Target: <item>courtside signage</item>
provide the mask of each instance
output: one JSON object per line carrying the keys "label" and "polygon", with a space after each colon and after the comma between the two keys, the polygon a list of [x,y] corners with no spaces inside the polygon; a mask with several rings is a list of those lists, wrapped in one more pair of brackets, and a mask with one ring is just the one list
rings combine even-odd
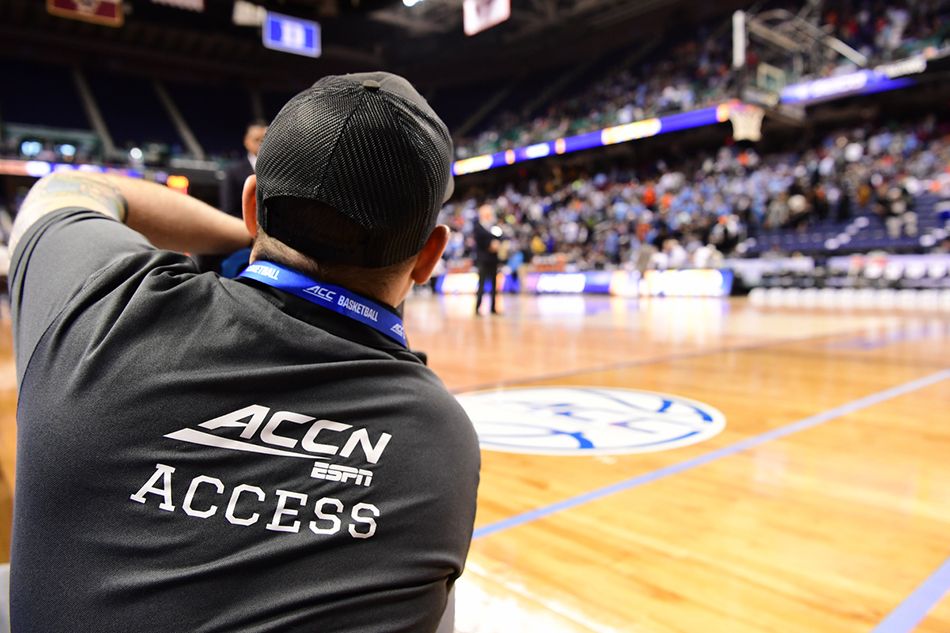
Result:
{"label": "courtside signage", "polygon": [[568,456],[640,453],[667,450],[702,442],[720,433],[725,427],[725,417],[722,412],[704,403],[674,395],[639,390],[593,387],[534,387],[508,389],[460,394],[457,398],[472,420],[482,449],[516,453]]}

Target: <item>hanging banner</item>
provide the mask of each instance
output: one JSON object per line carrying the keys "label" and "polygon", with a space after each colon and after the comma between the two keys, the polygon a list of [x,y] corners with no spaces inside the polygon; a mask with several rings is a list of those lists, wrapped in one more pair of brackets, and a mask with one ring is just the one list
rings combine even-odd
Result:
{"label": "hanging banner", "polygon": [[495,26],[509,19],[511,14],[511,5],[510,0],[463,0],[463,25],[465,34],[471,36]]}
{"label": "hanging banner", "polygon": [[60,17],[89,22],[112,27],[120,27],[123,23],[123,7],[122,0],[47,0],[47,7],[48,13]]}

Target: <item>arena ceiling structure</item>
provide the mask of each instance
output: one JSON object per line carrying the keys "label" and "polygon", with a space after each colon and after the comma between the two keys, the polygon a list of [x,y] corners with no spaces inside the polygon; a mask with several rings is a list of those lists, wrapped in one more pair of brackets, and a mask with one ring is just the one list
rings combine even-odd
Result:
{"label": "arena ceiling structure", "polygon": [[147,0],[125,0],[125,23],[118,29],[53,16],[37,0],[6,0],[0,4],[0,38],[5,44],[2,57],[101,68],[114,72],[144,73],[157,78],[198,81],[233,81],[273,88],[296,88],[325,74],[381,69],[402,73],[425,88],[506,79],[532,71],[594,60],[657,32],[671,32],[687,23],[713,20],[749,3],[738,0],[712,3],[694,0],[513,0],[510,20],[471,38],[462,33],[462,0],[418,0],[412,7],[399,0],[260,0],[254,3],[268,10],[320,22],[324,49],[319,59],[308,59],[268,50],[262,46],[260,28],[238,26],[232,21],[233,1],[206,0],[203,12],[188,11]]}

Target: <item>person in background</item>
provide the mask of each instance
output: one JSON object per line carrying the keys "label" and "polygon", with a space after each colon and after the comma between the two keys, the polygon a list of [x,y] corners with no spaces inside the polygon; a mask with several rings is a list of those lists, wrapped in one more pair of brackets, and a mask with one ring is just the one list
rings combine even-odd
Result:
{"label": "person in background", "polygon": [[[225,170],[223,179],[219,185],[219,208],[226,213],[240,219],[242,215],[242,193],[246,179],[255,173],[257,157],[267,129],[267,123],[262,120],[256,120],[247,126],[243,141],[244,147],[247,153],[246,157],[234,162]],[[242,249],[234,253],[222,255],[203,255],[196,257],[201,270],[207,272],[216,272],[230,278],[236,277],[249,263],[250,249]]]}
{"label": "person in background", "polygon": [[476,248],[476,264],[478,271],[478,285],[476,297],[475,313],[478,317],[486,282],[490,283],[490,308],[491,314],[498,314],[496,307],[497,283],[497,275],[500,255],[502,230],[495,225],[496,217],[494,209],[491,205],[486,204],[479,208],[479,219],[474,226],[474,237]]}
{"label": "person in background", "polygon": [[246,179],[255,172],[257,157],[267,129],[267,123],[262,120],[256,120],[249,124],[246,129],[243,141],[244,147],[247,153],[246,157],[232,163],[225,171],[225,176],[220,185],[220,209],[226,213],[241,219],[242,211],[242,192]]}

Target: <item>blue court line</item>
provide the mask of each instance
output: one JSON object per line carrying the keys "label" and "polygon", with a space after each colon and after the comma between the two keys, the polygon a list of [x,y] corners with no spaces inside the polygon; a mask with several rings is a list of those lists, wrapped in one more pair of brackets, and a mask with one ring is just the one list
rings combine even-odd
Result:
{"label": "blue court line", "polygon": [[950,559],[946,560],[940,568],[929,577],[875,628],[871,633],[907,633],[913,630],[950,589]]}
{"label": "blue court line", "polygon": [[534,521],[541,518],[603,498],[616,493],[628,490],[683,472],[760,445],[819,425],[834,419],[940,382],[950,377],[950,368],[864,397],[844,404],[824,412],[746,439],[697,457],[677,463],[583,494],[495,522],[476,529],[473,534],[473,539],[481,538]]}

